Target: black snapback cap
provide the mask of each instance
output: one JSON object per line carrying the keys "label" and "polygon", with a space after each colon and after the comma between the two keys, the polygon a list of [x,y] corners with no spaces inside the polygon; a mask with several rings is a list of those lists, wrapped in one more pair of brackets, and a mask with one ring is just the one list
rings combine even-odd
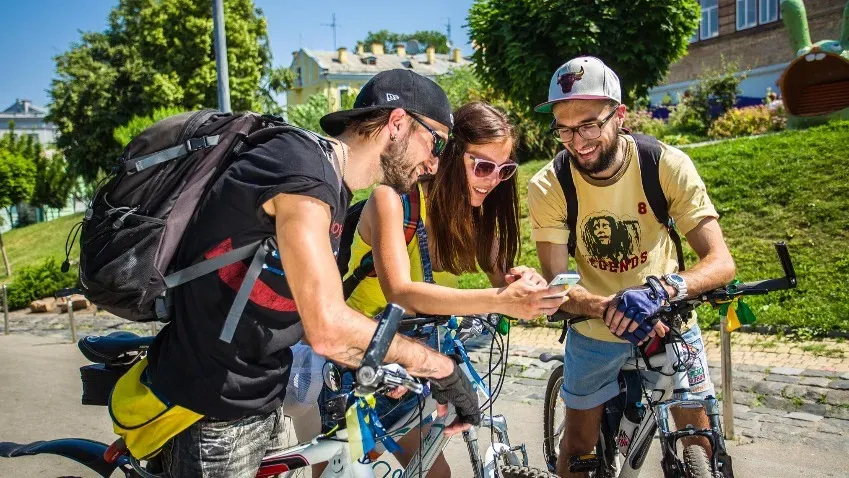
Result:
{"label": "black snapback cap", "polygon": [[370,79],[359,92],[352,109],[334,112],[323,116],[320,120],[321,127],[329,136],[336,136],[342,133],[350,121],[361,115],[375,110],[400,108],[431,119],[445,125],[451,130],[453,126],[453,117],[447,96],[440,86],[433,81],[417,73],[404,69],[394,69],[381,72]]}

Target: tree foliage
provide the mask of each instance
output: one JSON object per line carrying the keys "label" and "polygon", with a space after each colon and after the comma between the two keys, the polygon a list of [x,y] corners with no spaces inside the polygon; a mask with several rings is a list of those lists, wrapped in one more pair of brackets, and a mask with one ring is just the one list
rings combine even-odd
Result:
{"label": "tree foliage", "polygon": [[[107,29],[102,32],[82,32],[80,40],[68,51],[55,57],[57,74],[50,89],[52,101],[50,118],[61,130],[56,145],[64,151],[72,170],[91,181],[100,169],[108,169],[120,153],[120,145],[113,138],[113,131],[135,116],[145,116],[162,107],[177,107],[188,110],[217,106],[217,81],[213,40],[213,24],[210,3],[191,0],[120,0],[109,16]],[[261,10],[255,8],[252,0],[225,0],[224,4],[231,101],[233,110],[269,111],[276,108],[271,94],[287,87],[290,76],[280,69],[272,69],[266,22]]]}
{"label": "tree foliage", "polygon": [[379,43],[383,44],[386,52],[394,52],[396,44],[405,42],[414,39],[426,46],[433,46],[437,53],[445,54],[449,53],[448,39],[445,34],[437,31],[419,31],[409,34],[391,32],[385,29],[377,32],[369,32],[365,39],[358,43],[363,44],[365,51],[371,52],[371,47],[372,43]]}
{"label": "tree foliage", "polygon": [[601,58],[620,77],[625,101],[645,95],[648,89],[662,81],[670,65],[685,54],[688,41],[698,24],[699,5],[697,0],[595,0],[573,1],[545,0],[477,0],[471,8],[469,18],[470,37],[478,47],[472,57],[480,79],[518,104],[534,105],[546,101],[550,76],[566,61],[578,55],[592,55]]}
{"label": "tree foliage", "polygon": [[333,105],[328,97],[320,92],[309,97],[306,103],[290,106],[287,109],[287,119],[291,124],[313,131],[321,133],[322,131],[319,121],[321,117],[327,114],[333,110]]}
{"label": "tree foliage", "polygon": [[29,201],[32,195],[35,184],[36,176],[36,169],[33,162],[19,154],[4,149],[0,149],[0,207],[9,207],[20,202],[24,202]]}

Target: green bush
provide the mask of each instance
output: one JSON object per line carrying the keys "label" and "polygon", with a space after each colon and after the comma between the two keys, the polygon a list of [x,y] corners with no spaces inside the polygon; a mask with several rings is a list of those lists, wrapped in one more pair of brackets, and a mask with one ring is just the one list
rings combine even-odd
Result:
{"label": "green bush", "polygon": [[8,294],[9,308],[13,310],[28,307],[32,301],[47,297],[52,297],[58,289],[75,286],[77,282],[77,274],[73,269],[66,273],[62,272],[56,259],[51,257],[45,260],[39,265],[22,268],[15,273],[14,280],[8,287]]}
{"label": "green bush", "polygon": [[322,132],[319,122],[320,118],[332,111],[333,107],[329,98],[321,93],[312,95],[308,98],[306,103],[290,106],[286,110],[288,122],[296,126],[320,133]]}
{"label": "green bush", "polygon": [[782,108],[770,109],[764,105],[728,110],[712,124],[707,135],[712,138],[723,138],[756,135],[783,129],[786,125],[786,118]]}
{"label": "green bush", "polygon": [[640,133],[660,138],[666,134],[668,127],[666,123],[661,119],[653,118],[651,112],[644,110],[636,110],[627,113],[624,126],[633,132]]}
{"label": "green bush", "polygon": [[688,134],[704,136],[709,127],[709,123],[704,118],[698,108],[694,108],[689,101],[685,100],[670,108],[670,112],[668,120],[668,125],[671,133],[678,134]]}

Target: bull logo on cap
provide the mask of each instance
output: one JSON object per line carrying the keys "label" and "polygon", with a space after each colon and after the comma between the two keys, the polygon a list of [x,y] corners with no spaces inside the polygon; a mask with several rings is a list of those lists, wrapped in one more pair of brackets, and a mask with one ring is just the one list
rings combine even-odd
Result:
{"label": "bull logo on cap", "polygon": [[565,73],[560,75],[557,82],[561,87],[563,94],[571,93],[574,82],[582,79],[583,74],[584,76],[584,70],[582,66],[579,72],[573,72]]}

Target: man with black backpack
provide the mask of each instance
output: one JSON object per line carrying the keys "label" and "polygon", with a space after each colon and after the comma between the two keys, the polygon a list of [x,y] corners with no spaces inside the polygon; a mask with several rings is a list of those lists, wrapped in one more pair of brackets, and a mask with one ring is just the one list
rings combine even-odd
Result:
{"label": "man with black backpack", "polygon": [[[204,417],[168,442],[162,452],[163,465],[168,476],[254,476],[263,456],[280,445],[283,401],[292,360],[290,348],[303,338],[318,354],[348,366],[357,367],[375,331],[375,322],[345,306],[335,255],[339,252],[339,242],[352,191],[381,182],[406,192],[421,173],[434,166],[449,137],[453,121],[447,96],[436,83],[408,70],[392,70],[377,74],[360,91],[353,109],[329,114],[320,120],[331,139],[288,127],[253,137],[209,189],[189,223],[175,259],[175,269],[188,268],[266,239],[274,238],[250,260],[234,262],[183,284],[172,291],[173,317],[150,348],[148,373],[151,389],[168,400]],[[399,335],[394,338],[385,360],[403,365],[412,375],[430,378],[434,395],[440,403],[453,403],[460,418],[447,431],[458,432],[481,420],[476,393],[452,359]],[[247,280],[255,281],[245,294],[241,314],[232,313]],[[528,285],[527,293],[546,290],[546,286]]]}
{"label": "man with black backpack", "polygon": [[[598,438],[603,403],[619,394],[618,374],[625,361],[634,355],[634,347],[669,331],[663,322],[652,323],[651,317],[668,301],[675,301],[731,282],[736,270],[717,221],[717,213],[690,158],[681,151],[644,135],[632,135],[622,129],[625,117],[618,76],[599,59],[585,56],[570,60],[557,70],[550,81],[548,101],[536,107],[537,112],[553,113],[552,133],[566,148],[530,180],[528,193],[532,230],[544,275],[549,279],[567,270],[569,257],[573,256],[582,280],[569,291],[569,300],[560,307],[563,311],[590,320],[576,321],[566,338],[562,397],[566,405],[566,424],[556,469],[560,476],[587,476],[569,471],[571,465],[580,468],[582,456],[593,452]],[[698,324],[693,317],[685,326],[682,335],[698,356],[688,373],[691,393],[700,397],[714,394]],[[689,423],[698,428],[710,428],[703,411],[680,410],[674,417],[679,430]],[[685,271],[676,224],[700,259],[691,269]]]}

